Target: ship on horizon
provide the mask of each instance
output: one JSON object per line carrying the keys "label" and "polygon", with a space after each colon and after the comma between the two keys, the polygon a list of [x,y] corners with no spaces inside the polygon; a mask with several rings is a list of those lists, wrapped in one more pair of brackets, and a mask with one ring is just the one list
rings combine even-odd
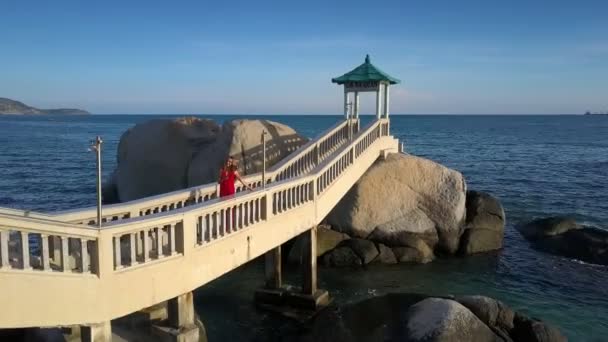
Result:
{"label": "ship on horizon", "polygon": [[587,111],[583,114],[586,115],[608,115],[608,111],[604,112],[593,112]]}

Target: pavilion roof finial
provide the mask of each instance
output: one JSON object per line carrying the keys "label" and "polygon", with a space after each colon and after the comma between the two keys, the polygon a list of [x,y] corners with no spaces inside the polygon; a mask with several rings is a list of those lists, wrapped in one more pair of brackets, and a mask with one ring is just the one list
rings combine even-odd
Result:
{"label": "pavilion roof finial", "polygon": [[365,61],[365,63],[369,64],[370,63],[370,59],[369,54],[366,54]]}

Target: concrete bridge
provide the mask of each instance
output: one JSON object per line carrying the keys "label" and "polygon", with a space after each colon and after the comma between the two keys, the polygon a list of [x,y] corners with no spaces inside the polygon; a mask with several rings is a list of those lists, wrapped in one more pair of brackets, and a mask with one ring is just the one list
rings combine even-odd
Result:
{"label": "concrete bridge", "polygon": [[[42,213],[0,208],[0,328],[50,327],[81,325],[82,339],[89,341],[106,341],[111,339],[111,321],[167,300],[172,340],[185,340],[196,335],[191,291],[266,253],[266,287],[259,294],[259,299],[277,302],[287,301],[313,310],[327,302],[328,293],[316,288],[316,227],[345,194],[375,161],[389,153],[398,152],[399,143],[390,133],[388,106],[388,80],[377,80],[367,88],[377,92],[377,118],[365,127],[360,128],[358,92],[367,90],[360,84],[345,84],[345,119],[294,152],[263,175],[257,174],[246,177],[246,182],[256,185],[253,192],[244,192],[239,188],[233,197],[217,199],[217,184],[210,184],[104,207],[101,227],[97,227],[96,207],[52,213]],[[283,291],[281,280],[281,244],[301,234],[306,234],[308,250],[301,291],[297,293]],[[355,105],[349,110],[347,104],[351,91],[354,95]]]}

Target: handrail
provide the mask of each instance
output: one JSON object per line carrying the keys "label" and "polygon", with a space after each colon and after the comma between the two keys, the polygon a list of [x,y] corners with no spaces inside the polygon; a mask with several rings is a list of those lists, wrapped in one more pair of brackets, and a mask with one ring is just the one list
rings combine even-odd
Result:
{"label": "handrail", "polygon": [[[210,200],[217,197],[217,183],[212,183],[206,184],[178,190],[167,193],[155,195],[131,201],[109,205],[105,205],[102,219],[104,223],[178,209],[190,205]],[[346,129],[351,125],[358,128],[358,121],[343,120],[331,127],[290,154],[266,172],[266,183],[298,176],[311,169],[317,164],[328,156],[330,152],[342,145],[348,138]],[[48,214],[22,211],[24,216],[33,215],[40,217],[46,216],[63,221],[91,225],[96,224],[97,207],[87,207],[60,211]],[[252,184],[254,188],[262,187],[262,173],[253,174],[242,177],[246,183]],[[242,186],[237,186],[237,192],[243,191]],[[16,214],[19,210],[6,208]],[[5,209],[0,207],[0,214]],[[323,144],[325,148],[320,148]]]}

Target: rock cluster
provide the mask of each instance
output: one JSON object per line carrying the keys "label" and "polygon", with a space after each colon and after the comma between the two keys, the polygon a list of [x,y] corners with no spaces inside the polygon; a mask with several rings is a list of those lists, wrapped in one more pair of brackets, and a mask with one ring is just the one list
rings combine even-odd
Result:
{"label": "rock cluster", "polygon": [[[436,255],[471,254],[490,251],[502,248],[505,223],[505,215],[501,203],[489,194],[466,190],[466,184],[462,174],[432,161],[410,155],[394,154],[374,164],[329,214],[326,220],[331,229],[346,235],[347,239],[335,244],[335,248],[322,255],[323,264],[336,267],[365,265],[371,262],[396,263],[426,263],[434,260]],[[317,238],[321,244],[324,236]]]}
{"label": "rock cluster", "polygon": [[517,227],[518,231],[538,249],[549,253],[568,257],[591,263],[608,265],[608,231],[593,227],[588,227],[578,224],[574,219],[566,217],[547,217],[549,218],[538,219]]}
{"label": "rock cluster", "polygon": [[395,293],[369,299],[357,303],[331,309],[321,314],[297,340],[302,341],[411,341],[415,342],[448,341],[507,341],[556,342],[567,341],[566,337],[556,328],[544,322],[514,311],[503,303],[495,299],[483,296],[443,297],[428,296],[420,294]]}

